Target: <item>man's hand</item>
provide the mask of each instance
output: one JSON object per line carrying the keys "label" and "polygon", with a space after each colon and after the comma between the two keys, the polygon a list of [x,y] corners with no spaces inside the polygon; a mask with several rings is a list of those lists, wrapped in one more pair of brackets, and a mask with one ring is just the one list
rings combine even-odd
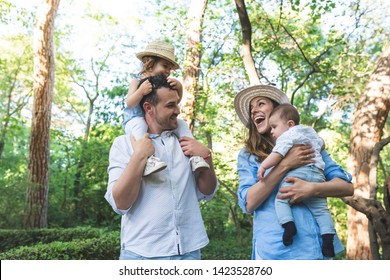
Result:
{"label": "man's hand", "polygon": [[205,146],[196,140],[192,138],[185,136],[184,136],[179,139],[179,142],[183,151],[183,152],[186,156],[190,156],[194,155],[196,156],[200,156],[204,158],[208,156],[210,154],[210,150]]}
{"label": "man's hand", "polygon": [[138,140],[136,140],[134,136],[130,134],[130,138],[133,149],[133,155],[137,155],[142,158],[144,157],[148,157],[154,154],[155,149],[151,139],[150,138],[148,133],[146,133],[143,137]]}

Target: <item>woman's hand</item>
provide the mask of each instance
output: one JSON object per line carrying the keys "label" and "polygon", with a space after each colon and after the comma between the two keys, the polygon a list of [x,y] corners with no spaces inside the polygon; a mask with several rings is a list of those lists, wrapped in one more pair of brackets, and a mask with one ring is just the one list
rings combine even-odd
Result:
{"label": "woman's hand", "polygon": [[315,157],[314,153],[314,149],[311,148],[311,146],[303,145],[294,145],[289,151],[282,161],[278,164],[282,165],[288,170],[294,169],[314,162],[311,158]]}
{"label": "woman's hand", "polygon": [[339,178],[335,178],[329,181],[321,182],[308,182],[298,178],[294,177],[289,177],[284,181],[293,184],[289,186],[279,189],[280,193],[278,194],[278,198],[283,199],[290,198],[290,204],[297,203],[305,199],[312,197],[340,197],[349,196],[353,195],[353,185]]}
{"label": "woman's hand", "polygon": [[290,199],[289,203],[292,204],[299,202],[310,197],[314,196],[315,188],[315,183],[312,182],[308,182],[298,178],[294,177],[287,177],[286,181],[284,182],[292,183],[292,185],[285,187],[279,189],[280,194],[278,196],[279,199]]}

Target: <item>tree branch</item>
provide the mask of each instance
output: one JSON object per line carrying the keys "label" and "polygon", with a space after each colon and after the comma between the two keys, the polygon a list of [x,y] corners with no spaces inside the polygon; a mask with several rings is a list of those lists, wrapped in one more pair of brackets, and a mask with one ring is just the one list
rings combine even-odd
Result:
{"label": "tree branch", "polygon": [[314,68],[314,66],[311,70],[306,76],[303,81],[301,81],[297,87],[293,92],[291,96],[291,104],[293,104],[294,98],[296,93],[306,82],[310,77],[312,74],[316,72]]}
{"label": "tree branch", "polygon": [[242,55],[244,64],[249,80],[252,85],[256,84],[260,84],[260,82],[255,66],[251,48],[252,48],[251,40],[252,34],[252,30],[251,25],[248,14],[246,8],[244,0],[235,0],[236,6],[240,21],[242,29]]}
{"label": "tree branch", "polygon": [[225,188],[226,188],[226,189],[230,194],[237,199],[237,197],[238,197],[236,192],[232,190],[229,186],[220,180],[218,180],[219,184]]}
{"label": "tree branch", "polygon": [[314,66],[306,56],[300,45],[295,38],[288,30],[283,24],[281,25],[282,27],[289,36],[294,42],[300,51],[302,55],[308,64],[313,68],[314,68]]}
{"label": "tree branch", "polygon": [[388,137],[376,143],[372,152],[369,165],[370,167],[369,176],[370,196],[371,199],[376,199],[377,187],[377,167],[380,156],[380,152],[383,148],[385,146],[390,143],[390,137]]}

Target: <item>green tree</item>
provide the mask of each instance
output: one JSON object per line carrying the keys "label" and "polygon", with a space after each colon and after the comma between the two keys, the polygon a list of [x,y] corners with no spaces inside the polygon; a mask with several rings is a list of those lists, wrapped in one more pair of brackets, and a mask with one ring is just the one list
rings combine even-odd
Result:
{"label": "green tree", "polygon": [[9,129],[20,126],[19,121],[21,119],[21,112],[28,102],[32,94],[32,81],[30,77],[32,70],[32,64],[30,58],[32,54],[32,49],[26,42],[26,38],[20,36],[16,37],[7,38],[3,42],[1,49],[2,57],[0,60],[0,100],[2,100],[0,107],[0,162],[1,162],[6,141],[9,136]]}

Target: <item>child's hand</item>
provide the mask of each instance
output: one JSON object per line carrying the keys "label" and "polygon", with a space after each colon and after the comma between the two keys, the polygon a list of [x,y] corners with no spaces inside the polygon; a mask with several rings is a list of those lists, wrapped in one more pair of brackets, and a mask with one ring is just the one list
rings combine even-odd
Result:
{"label": "child's hand", "polygon": [[152,91],[152,85],[149,80],[146,80],[139,86],[138,91],[144,96],[148,94]]}
{"label": "child's hand", "polygon": [[183,87],[180,81],[174,78],[168,77],[167,80],[170,86],[175,90],[176,90],[179,96],[179,102],[180,102],[183,95]]}
{"label": "child's hand", "polygon": [[171,77],[168,77],[167,80],[168,82],[172,88],[177,90],[182,87],[181,83],[176,79]]}
{"label": "child's hand", "polygon": [[264,180],[264,176],[265,170],[261,165],[258,170],[257,176],[259,180],[259,181],[263,181]]}

